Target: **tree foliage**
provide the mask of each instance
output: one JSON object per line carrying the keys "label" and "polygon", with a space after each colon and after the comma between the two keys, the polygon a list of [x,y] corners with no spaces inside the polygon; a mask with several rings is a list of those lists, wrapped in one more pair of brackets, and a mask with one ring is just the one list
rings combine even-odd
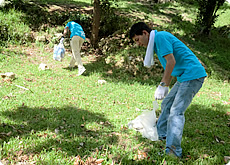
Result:
{"label": "tree foliage", "polygon": [[199,8],[199,9],[196,21],[196,26],[199,30],[199,33],[202,34],[208,35],[210,32],[215,22],[217,17],[218,17],[217,12],[220,7],[224,4],[225,0],[198,0]]}

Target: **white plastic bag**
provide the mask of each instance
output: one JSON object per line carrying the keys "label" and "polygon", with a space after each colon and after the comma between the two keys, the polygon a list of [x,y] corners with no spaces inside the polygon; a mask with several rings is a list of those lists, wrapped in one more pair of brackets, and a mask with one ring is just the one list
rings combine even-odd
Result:
{"label": "white plastic bag", "polygon": [[65,52],[64,43],[63,45],[64,38],[61,39],[59,44],[54,46],[53,59],[57,61],[62,61],[62,60],[64,57]]}
{"label": "white plastic bag", "polygon": [[156,124],[156,115],[155,110],[158,109],[158,105],[157,101],[154,101],[153,104],[153,110],[151,111],[145,111],[135,119],[128,123],[128,125],[129,129],[133,129],[132,128],[141,133],[143,137],[147,138],[153,141],[157,141],[158,140],[158,136]]}

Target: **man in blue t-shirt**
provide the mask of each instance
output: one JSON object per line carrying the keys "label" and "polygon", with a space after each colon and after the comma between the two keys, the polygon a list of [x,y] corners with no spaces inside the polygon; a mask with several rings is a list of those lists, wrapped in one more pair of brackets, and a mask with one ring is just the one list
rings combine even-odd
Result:
{"label": "man in blue t-shirt", "polygon": [[80,25],[78,20],[74,20],[76,21],[71,21],[66,24],[63,35],[64,38],[69,30],[70,32],[70,39],[71,39],[70,43],[72,51],[72,57],[69,66],[71,68],[75,67],[75,63],[77,63],[78,67],[78,76],[80,76],[86,70],[84,66],[83,65],[80,54],[81,47],[84,42],[85,38],[85,34],[81,25]]}
{"label": "man in blue t-shirt", "polygon": [[[171,33],[164,31],[159,31],[150,29],[145,23],[141,22],[135,24],[131,27],[130,34],[130,38],[140,46],[147,47],[144,63],[145,67],[149,67],[154,64],[153,57],[154,51],[157,55],[164,69],[164,73],[160,83],[156,90],[154,95],[156,100],[160,100],[164,99],[161,105],[161,113],[158,120],[157,125],[157,129],[160,140],[166,139],[166,148],[165,152],[170,155],[172,154],[178,157],[182,157],[182,153],[181,142],[185,119],[184,114],[187,108],[190,104],[192,100],[195,95],[201,88],[205,78],[207,75],[204,68],[201,64],[198,59],[195,55],[186,45],[173,35]],[[169,89],[168,87],[172,79],[172,76],[176,77],[177,81],[174,85],[168,94]]]}

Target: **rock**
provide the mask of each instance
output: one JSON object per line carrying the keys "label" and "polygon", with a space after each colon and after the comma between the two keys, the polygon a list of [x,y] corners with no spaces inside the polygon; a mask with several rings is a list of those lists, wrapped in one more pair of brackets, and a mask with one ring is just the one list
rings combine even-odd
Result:
{"label": "rock", "polygon": [[37,36],[36,39],[36,41],[41,42],[46,42],[47,40],[45,36]]}
{"label": "rock", "polygon": [[9,72],[1,74],[1,77],[4,78],[15,79],[15,74],[12,72]]}
{"label": "rock", "polygon": [[46,65],[48,64],[43,64],[42,62],[39,66],[40,71],[41,70],[46,70],[50,68]]}
{"label": "rock", "polygon": [[103,84],[108,83],[104,80],[98,80],[99,85],[100,84]]}
{"label": "rock", "polygon": [[61,33],[57,33],[53,36],[56,38],[60,38],[59,39],[64,35]]}

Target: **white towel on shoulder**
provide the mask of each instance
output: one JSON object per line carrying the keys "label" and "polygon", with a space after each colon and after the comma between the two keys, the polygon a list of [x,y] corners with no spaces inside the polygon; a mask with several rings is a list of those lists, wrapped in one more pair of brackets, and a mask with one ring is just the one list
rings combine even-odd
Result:
{"label": "white towel on shoulder", "polygon": [[155,30],[152,30],[150,33],[149,40],[147,48],[145,57],[144,62],[144,66],[148,68],[150,68],[153,64],[154,66],[154,42],[155,34]]}

